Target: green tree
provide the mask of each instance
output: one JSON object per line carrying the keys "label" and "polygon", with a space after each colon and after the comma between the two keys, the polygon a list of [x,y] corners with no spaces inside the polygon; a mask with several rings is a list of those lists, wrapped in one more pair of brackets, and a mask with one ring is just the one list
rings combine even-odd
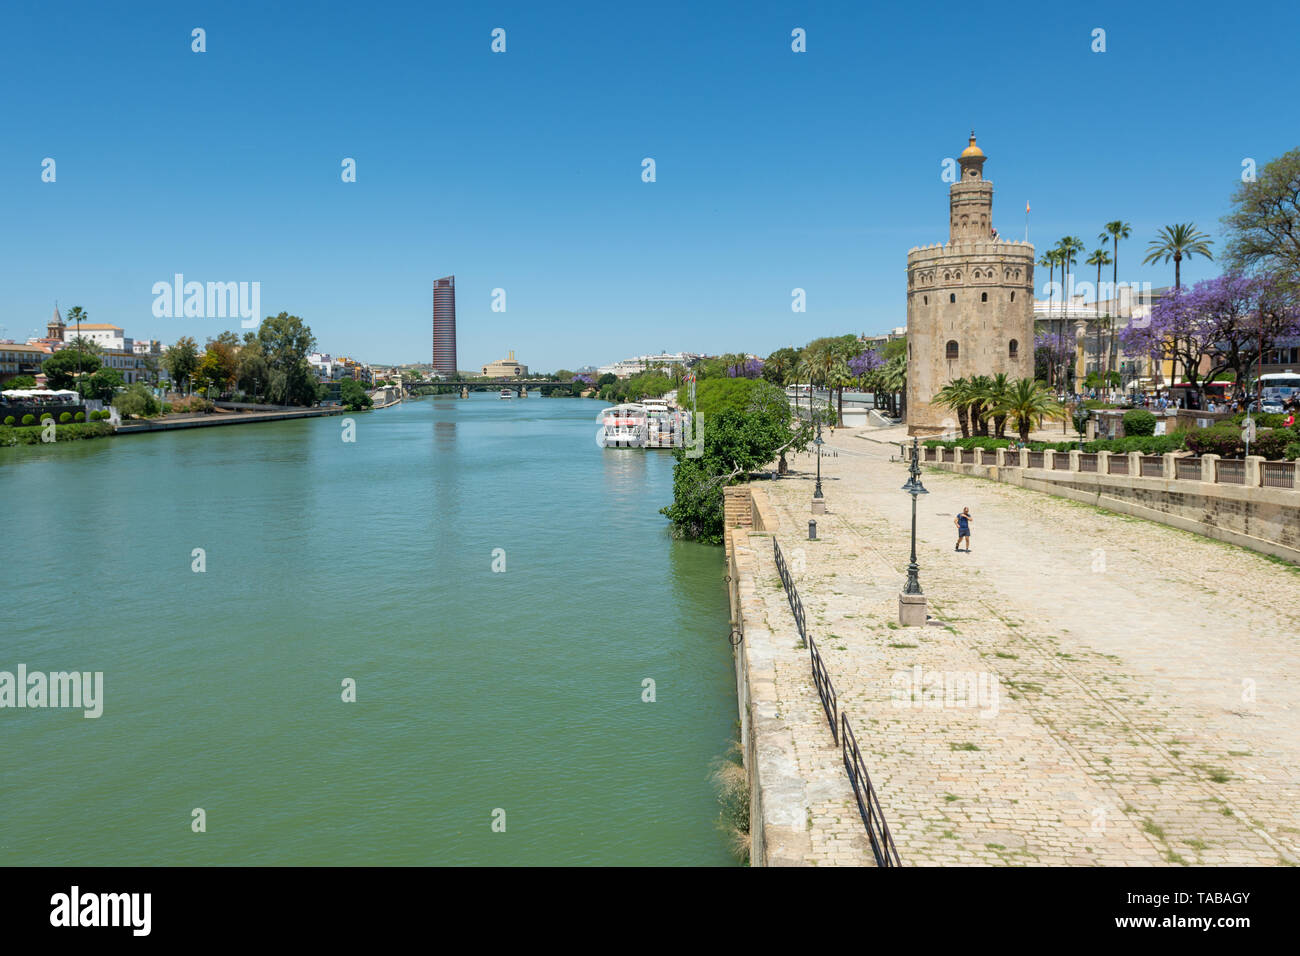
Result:
{"label": "green tree", "polygon": [[1213,241],[1205,234],[1199,232],[1194,223],[1181,223],[1162,227],[1156,238],[1150,242],[1143,264],[1159,261],[1169,262],[1172,258],[1175,269],[1175,289],[1181,289],[1181,263],[1184,258],[1190,258],[1199,255],[1212,260],[1213,256],[1209,248]]}
{"label": "green tree", "polygon": [[34,389],[36,386],[36,381],[33,376],[25,375],[16,375],[4,383],[4,389]]}
{"label": "green tree", "polygon": [[363,386],[352,378],[346,378],[340,381],[340,398],[343,404],[350,410],[358,410],[373,407],[373,399],[366,392]]}
{"label": "green tree", "polygon": [[797,350],[791,347],[784,347],[776,350],[768,356],[764,363],[762,374],[763,378],[772,383],[781,386],[787,385],[788,377],[798,361],[799,354]]}
{"label": "green tree", "polygon": [[1104,366],[1102,359],[1102,322],[1100,312],[1101,290],[1101,270],[1104,265],[1111,264],[1111,260],[1109,254],[1105,248],[1098,248],[1092,252],[1086,261],[1087,265],[1095,265],[1097,269],[1097,277],[1095,303],[1096,346],[1097,364],[1097,370],[1101,371]]}
{"label": "green tree", "polygon": [[1056,420],[1064,415],[1063,409],[1040,382],[1029,378],[1014,380],[1002,405],[998,407],[997,412],[1009,416],[1016,427],[1021,441],[1028,441],[1030,431],[1035,420],[1041,419]]}
{"label": "green tree", "polygon": [[1264,271],[1290,277],[1293,283],[1300,274],[1300,148],[1296,148],[1267,163],[1258,171],[1254,181],[1241,183],[1231,197],[1232,211],[1222,220],[1228,232],[1227,256],[1234,271]]}
{"label": "green tree", "polygon": [[956,414],[963,439],[970,436],[969,412],[973,397],[973,391],[970,381],[963,377],[949,381],[936,392],[932,401],[939,406],[949,408]]}
{"label": "green tree", "polygon": [[264,318],[257,336],[270,371],[267,394],[271,403],[283,405],[309,405],[315,402],[319,393],[316,381],[307,361],[307,355],[316,348],[316,340],[309,327],[298,317],[281,311],[277,316]]}
{"label": "green tree", "polygon": [[175,387],[183,392],[192,380],[199,363],[198,343],[191,337],[183,336],[164,353],[162,361]]}
{"label": "green tree", "polygon": [[[1132,225],[1119,219],[1106,223],[1098,238],[1104,243],[1108,238],[1112,241],[1113,251],[1113,261],[1112,302],[1118,309],[1118,242],[1130,238]],[[1117,330],[1119,316],[1109,316],[1108,324],[1110,329],[1107,371],[1113,370],[1118,361],[1117,345],[1118,341]]]}
{"label": "green tree", "polygon": [[111,403],[117,391],[125,385],[124,379],[120,371],[114,368],[100,368],[92,374],[83,378],[79,385],[79,389],[85,398],[98,400],[107,404]]}
{"label": "green tree", "polygon": [[113,405],[122,416],[139,418],[150,417],[158,414],[160,410],[160,405],[150,389],[142,384],[138,383],[130,386],[114,398]]}
{"label": "green tree", "polygon": [[42,363],[42,370],[46,377],[47,386],[53,389],[70,389],[75,387],[82,373],[92,374],[100,369],[101,363],[97,356],[89,355],[70,348],[65,348],[55,353]]}

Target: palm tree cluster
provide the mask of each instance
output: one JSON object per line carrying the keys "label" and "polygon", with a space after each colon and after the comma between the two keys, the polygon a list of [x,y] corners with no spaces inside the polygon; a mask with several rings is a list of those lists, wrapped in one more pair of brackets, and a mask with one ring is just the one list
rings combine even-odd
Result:
{"label": "palm tree cluster", "polygon": [[1014,427],[1022,441],[1028,441],[1031,428],[1036,421],[1061,419],[1066,412],[1042,383],[1032,378],[1010,379],[1004,374],[954,379],[941,388],[934,397],[935,404],[952,409],[957,416],[963,437],[980,436],[989,437],[1004,438],[1008,423]]}

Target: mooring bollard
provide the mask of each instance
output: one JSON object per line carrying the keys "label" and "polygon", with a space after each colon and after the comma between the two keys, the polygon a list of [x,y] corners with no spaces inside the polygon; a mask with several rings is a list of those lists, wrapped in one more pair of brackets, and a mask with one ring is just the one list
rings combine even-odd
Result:
{"label": "mooring bollard", "polygon": [[815,519],[810,519],[808,525],[808,540],[817,540],[817,524]]}

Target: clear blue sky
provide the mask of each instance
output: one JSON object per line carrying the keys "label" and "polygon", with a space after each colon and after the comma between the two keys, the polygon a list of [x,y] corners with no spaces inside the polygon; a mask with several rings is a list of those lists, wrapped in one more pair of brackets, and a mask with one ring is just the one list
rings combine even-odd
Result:
{"label": "clear blue sky", "polygon": [[[55,299],[142,338],[209,337],[238,321],[153,317],[151,285],[180,271],[192,281],[261,281],[263,313],[293,312],[310,323],[323,350],[376,362],[429,360],[432,278],[457,275],[460,365],[467,369],[514,352],[539,370],[605,363],[647,350],[766,351],[824,334],[879,331],[905,323],[905,255],[910,246],[946,239],[947,191],[940,169],[975,127],[995,190],[995,222],[1004,237],[1023,238],[1025,200],[1031,201],[1030,239],[1039,244],[1075,233],[1089,245],[1107,219],[1130,220],[1135,238],[1121,248],[1122,278],[1168,285],[1173,266],[1139,267],[1141,252],[1159,225],[1190,220],[1215,236],[1246,156],[1261,163],[1299,144],[1296,4],[1146,3],[1037,4],[681,3],[626,4],[94,3],[7,4],[0,18],[0,65],[5,85],[0,323],[19,342],[43,327]],[[1218,274],[1215,263],[1185,267],[1188,282]],[[790,312],[791,288],[807,289],[807,314]],[[507,53],[489,52],[493,27],[507,29]],[[207,29],[207,53],[191,53],[191,28]],[[808,53],[790,52],[792,28],[806,29]],[[340,181],[342,158],[357,159],[358,182]],[[1090,52],[1092,28],[1107,30],[1107,53]],[[57,183],[41,183],[41,160],[57,160]],[[641,159],[656,159],[657,183],[641,182]],[[507,290],[507,312],[489,310],[494,287]]]}

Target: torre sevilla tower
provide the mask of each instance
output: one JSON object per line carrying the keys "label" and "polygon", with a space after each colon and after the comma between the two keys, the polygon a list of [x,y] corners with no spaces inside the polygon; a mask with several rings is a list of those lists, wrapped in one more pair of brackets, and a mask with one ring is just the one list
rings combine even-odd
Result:
{"label": "torre sevilla tower", "polygon": [[432,365],[435,372],[445,377],[455,378],[457,370],[456,325],[456,310],[454,276],[435,279],[433,287],[432,330]]}
{"label": "torre sevilla tower", "polygon": [[910,435],[936,435],[956,428],[953,410],[932,404],[934,394],[951,380],[1004,373],[1010,378],[1032,378],[1034,345],[1033,292],[1034,247],[1028,242],[1000,240],[992,221],[993,185],[982,177],[986,158],[972,131],[967,148],[959,156],[961,178],[950,186],[950,236],[946,243],[911,249],[907,258],[907,327],[908,361],[906,418]]}

